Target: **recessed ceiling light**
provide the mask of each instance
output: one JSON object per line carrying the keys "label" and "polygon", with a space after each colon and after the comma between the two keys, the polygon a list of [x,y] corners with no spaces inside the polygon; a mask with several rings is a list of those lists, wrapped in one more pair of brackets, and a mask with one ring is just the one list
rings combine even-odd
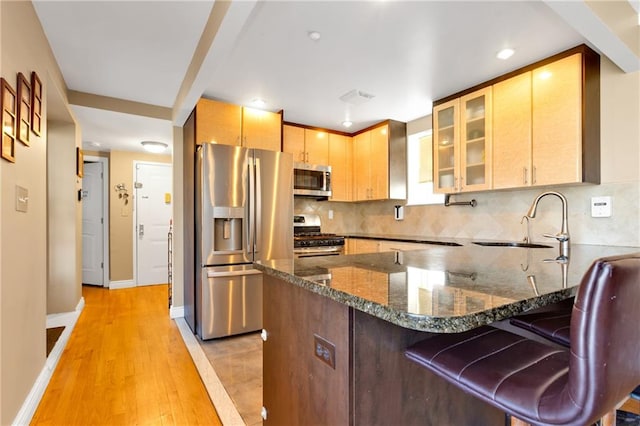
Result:
{"label": "recessed ceiling light", "polygon": [[351,121],[347,120],[346,120],[342,122],[342,125],[347,128],[351,127],[353,123]]}
{"label": "recessed ceiling light", "polygon": [[263,99],[259,98],[254,98],[251,102],[252,105],[256,107],[263,107],[267,104],[266,103]]}
{"label": "recessed ceiling light", "polygon": [[509,48],[506,48],[501,50],[497,53],[496,57],[500,59],[505,60],[511,57],[515,52],[514,50]]}
{"label": "recessed ceiling light", "polygon": [[168,147],[169,146],[165,143],[153,141],[142,141],[141,143],[146,151],[154,153],[161,153],[165,151]]}
{"label": "recessed ceiling light", "polygon": [[316,41],[320,40],[321,36],[321,34],[317,31],[308,31],[308,36],[311,40]]}

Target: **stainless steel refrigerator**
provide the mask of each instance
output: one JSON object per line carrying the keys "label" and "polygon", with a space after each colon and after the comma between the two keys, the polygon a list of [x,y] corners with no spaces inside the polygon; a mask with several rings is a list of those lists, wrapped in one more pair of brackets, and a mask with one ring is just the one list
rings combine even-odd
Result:
{"label": "stainless steel refrigerator", "polygon": [[203,144],[196,154],[195,211],[196,272],[195,283],[195,331],[203,340],[258,330],[262,328],[262,273],[251,266],[253,261],[292,258],[293,248],[293,163],[291,154],[286,153],[214,144]]}

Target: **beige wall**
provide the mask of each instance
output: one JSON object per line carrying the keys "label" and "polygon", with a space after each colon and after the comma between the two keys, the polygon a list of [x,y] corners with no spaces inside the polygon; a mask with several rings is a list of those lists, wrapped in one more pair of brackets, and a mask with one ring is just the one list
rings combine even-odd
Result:
{"label": "beige wall", "polygon": [[69,312],[75,309],[81,297],[82,241],[82,233],[76,231],[82,228],[82,205],[77,199],[77,192],[81,187],[81,180],[76,174],[76,156],[75,147],[80,144],[79,128],[72,123],[49,120],[47,138],[48,153],[47,158],[48,171],[47,175],[48,253],[47,314]]}
{"label": "beige wall", "polygon": [[[0,356],[0,424],[8,424],[12,422],[45,363],[45,337],[47,302],[47,142],[45,138],[47,125],[44,120],[42,137],[33,137],[30,148],[17,143],[15,164],[0,159]],[[66,88],[31,3],[26,1],[14,2],[0,1],[0,73],[14,88],[18,71],[28,75],[33,71],[37,72],[43,84],[44,115],[49,113],[50,93],[66,93]],[[15,190],[16,184],[29,189],[29,205],[27,214],[15,211]],[[66,106],[66,99],[62,98],[59,105]],[[72,216],[66,220],[76,222],[77,218]],[[73,265],[78,259],[68,259]],[[75,191],[73,186],[67,190]]]}
{"label": "beige wall", "polygon": [[[601,68],[601,144],[602,184],[556,188],[567,197],[569,204],[569,228],[573,243],[627,246],[640,246],[640,127],[637,120],[640,115],[640,73],[625,74],[603,56]],[[399,203],[392,201],[357,203],[337,203],[296,200],[295,208],[297,212],[316,212],[321,215],[324,232],[350,233],[348,232],[454,238],[522,239],[527,229],[520,222],[531,202],[542,189],[501,191],[456,195],[453,201],[477,200],[478,204],[475,208],[459,206],[445,207],[441,205],[421,206],[406,206],[404,221],[393,220],[393,206]],[[547,240],[540,234],[558,230],[560,226],[560,206],[556,199],[545,199],[540,205],[536,219],[532,223],[532,238],[537,241]],[[590,200],[592,196],[612,196],[613,214],[612,218],[591,218],[590,213]],[[421,119],[407,125],[414,132],[429,129],[431,124]],[[333,210],[334,220],[328,220],[328,210]]]}
{"label": "beige wall", "polygon": [[[133,167],[134,161],[144,161],[160,163],[172,163],[171,156],[150,154],[138,152],[114,151],[110,153],[109,170],[109,218],[110,228],[109,232],[110,248],[110,281],[124,281],[133,280],[134,276],[133,265],[133,224],[134,220],[132,207],[134,194],[133,187]],[[124,183],[129,195],[127,205],[123,198],[119,198],[114,188],[116,184]]]}

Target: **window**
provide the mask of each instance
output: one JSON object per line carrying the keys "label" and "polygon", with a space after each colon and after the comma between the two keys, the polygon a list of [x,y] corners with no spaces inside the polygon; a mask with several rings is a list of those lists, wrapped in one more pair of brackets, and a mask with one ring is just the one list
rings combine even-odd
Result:
{"label": "window", "polygon": [[444,204],[444,194],[433,194],[432,130],[427,130],[407,136],[407,166],[408,192],[407,205]]}

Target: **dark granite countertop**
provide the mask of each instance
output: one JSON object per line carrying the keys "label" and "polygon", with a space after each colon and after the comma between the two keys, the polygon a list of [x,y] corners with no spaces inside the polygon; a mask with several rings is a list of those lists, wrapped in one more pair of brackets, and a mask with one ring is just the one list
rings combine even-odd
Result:
{"label": "dark granite countertop", "polygon": [[505,319],[527,310],[543,306],[573,296],[583,275],[594,260],[601,257],[640,251],[639,247],[623,247],[584,245],[572,245],[569,261],[565,263],[554,261],[558,255],[557,243],[553,248],[535,249],[495,247],[484,247],[467,243],[461,246],[434,245],[422,250],[283,260],[264,261],[254,264],[263,272],[337,301],[405,328],[431,332],[462,332],[478,326]]}
{"label": "dark granite countertop", "polygon": [[351,233],[342,235],[346,238],[351,238],[375,240],[381,240],[399,242],[417,243],[439,245],[447,245],[456,246],[471,243],[471,240],[467,239],[444,238],[436,237],[412,236],[388,234],[383,235],[381,234],[369,234]]}

